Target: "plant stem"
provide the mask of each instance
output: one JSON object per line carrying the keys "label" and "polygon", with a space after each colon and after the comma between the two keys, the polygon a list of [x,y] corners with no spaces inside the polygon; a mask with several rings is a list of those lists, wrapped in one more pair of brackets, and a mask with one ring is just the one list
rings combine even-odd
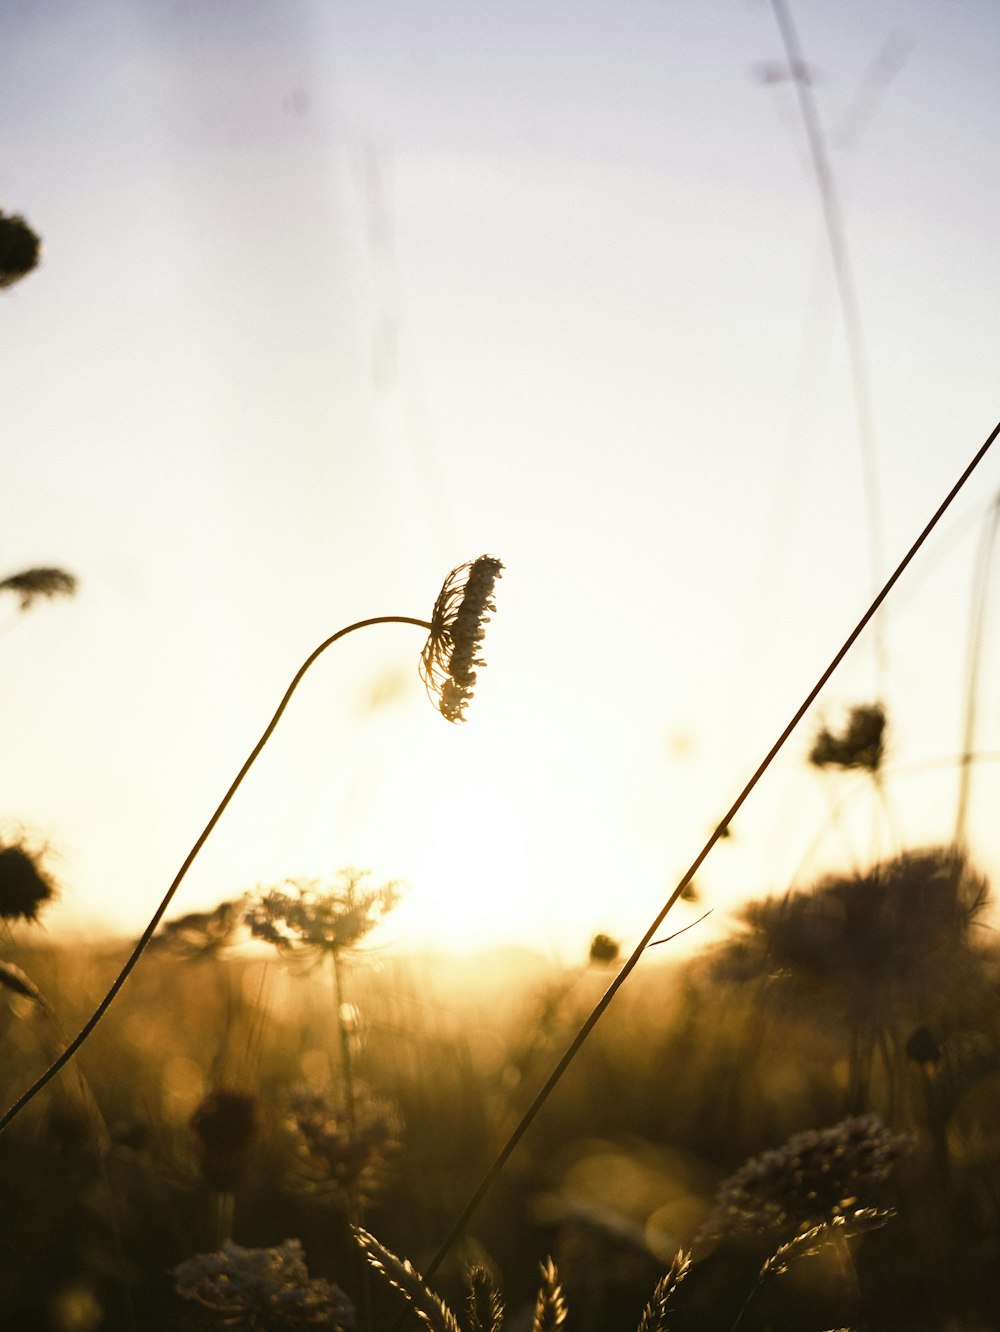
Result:
{"label": "plant stem", "polygon": [[[772,6],[785,50],[802,117],[819,194],[841,312],[853,387],[867,516],[871,585],[876,591],[881,582],[884,562],[880,494],[876,452],[871,421],[870,393],[859,303],[850,260],[842,213],[819,112],[807,68],[789,8],[784,0],[772,0]],[[873,634],[877,692],[881,693],[886,661],[883,627],[876,623]]]}
{"label": "plant stem", "polygon": [[386,623],[405,623],[423,628],[429,632],[432,627],[428,621],[405,616],[380,616],[356,622],[340,630],[325,640],[307,657],[294,676],[270,721],[223,798],[189,852],[126,962],[103,999],[76,1036],[31,1087],[27,1089],[0,1119],[0,1133],[4,1130],[30,1102],[73,1057],[95,1028],[122,988],[144,952],[184,877],[274,730],[295,690],[310,667],[328,647],[351,632],[372,625]]}

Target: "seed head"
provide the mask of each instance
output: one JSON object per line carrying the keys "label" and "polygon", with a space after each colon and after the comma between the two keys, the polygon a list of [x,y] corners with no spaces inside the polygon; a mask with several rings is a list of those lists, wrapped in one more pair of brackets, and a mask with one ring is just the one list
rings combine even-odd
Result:
{"label": "seed head", "polygon": [[256,1143],[258,1126],[256,1098],[241,1092],[221,1089],[212,1092],[199,1104],[190,1121],[191,1130],[199,1141],[202,1173],[210,1186],[224,1191],[231,1190],[246,1172]]}
{"label": "seed head", "polygon": [[5,215],[0,209],[0,288],[9,286],[28,274],[38,265],[41,249],[40,239],[24,219],[17,215]]}
{"label": "seed head", "polygon": [[823,727],[818,734],[809,756],[810,763],[819,768],[863,769],[877,773],[883,759],[887,717],[881,702],[869,705],[856,705],[850,709],[843,732],[838,735]]}
{"label": "seed head", "polygon": [[797,1133],[781,1147],[752,1158],[719,1187],[713,1212],[702,1231],[704,1237],[718,1237],[740,1231],[761,1232],[773,1229],[804,1230],[816,1224],[828,1223],[858,1205],[868,1206],[876,1189],[885,1182],[912,1144],[910,1138],[890,1131],[874,1113],[847,1119],[829,1128]]}
{"label": "seed head", "polygon": [[51,598],[60,595],[71,596],[76,592],[77,580],[73,575],[59,568],[31,568],[0,581],[0,591],[9,591],[15,593],[20,599],[20,611],[27,610],[35,600],[41,597]]}
{"label": "seed head", "polygon": [[27,921],[36,921],[40,908],[56,894],[53,883],[40,867],[35,857],[21,845],[0,845],[0,920],[11,922],[22,918]]}
{"label": "seed head", "polygon": [[483,658],[477,655],[484,637],[484,627],[490,613],[496,610],[491,594],[504,566],[497,558],[485,555],[452,571],[442,587],[431,617],[431,632],[421,657],[421,674],[430,695],[445,718],[452,722],[464,721],[464,709],[472,697],[477,678],[476,668],[486,665]]}

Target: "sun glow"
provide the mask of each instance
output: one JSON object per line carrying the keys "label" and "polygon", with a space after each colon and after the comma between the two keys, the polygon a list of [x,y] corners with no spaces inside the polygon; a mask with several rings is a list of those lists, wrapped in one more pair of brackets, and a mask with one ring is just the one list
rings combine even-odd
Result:
{"label": "sun glow", "polygon": [[405,895],[379,932],[379,939],[394,946],[438,947],[461,953],[515,938],[519,931],[523,942],[533,942],[538,890],[529,855],[526,828],[529,814],[519,796],[520,783],[515,765],[482,729],[445,727],[435,718],[430,730],[423,715],[409,723],[393,708],[393,718],[378,719],[363,729],[356,760],[346,762],[321,799],[316,821],[313,860],[335,848],[340,861],[370,870],[375,881],[400,880]]}

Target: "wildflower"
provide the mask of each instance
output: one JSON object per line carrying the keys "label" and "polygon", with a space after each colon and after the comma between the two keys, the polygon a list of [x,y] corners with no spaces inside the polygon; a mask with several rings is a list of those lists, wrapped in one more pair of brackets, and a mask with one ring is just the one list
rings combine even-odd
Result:
{"label": "wildflower", "polygon": [[341,887],[324,891],[317,881],[287,880],[291,893],[276,888],[262,893],[247,907],[245,919],[253,935],[285,951],[302,949],[316,953],[319,957],[353,947],[377,925],[382,916],[394,907],[399,899],[398,886],[391,882],[377,888],[363,887],[368,872],[346,869],[340,872]]}
{"label": "wildflower", "polygon": [[942,1063],[944,1056],[941,1045],[931,1029],[925,1025],[920,1025],[912,1030],[905,1044],[905,1052],[909,1059],[925,1068],[936,1067]]}
{"label": "wildflower", "polygon": [[202,1173],[211,1186],[222,1191],[230,1191],[245,1174],[258,1135],[256,1099],[245,1093],[221,1089],[211,1093],[199,1104],[190,1121],[190,1127],[200,1143]]}
{"label": "wildflower", "polygon": [[11,591],[20,597],[20,611],[27,610],[38,597],[50,598],[61,595],[70,596],[76,592],[77,580],[72,574],[57,568],[33,568],[0,580],[0,591]]}
{"label": "wildflower", "polygon": [[810,763],[817,767],[862,768],[875,773],[880,767],[884,752],[884,737],[886,725],[886,709],[879,703],[869,705],[857,705],[851,708],[844,731],[839,737],[825,727],[820,730],[809,756]]}
{"label": "wildflower", "polygon": [[741,1231],[760,1232],[779,1228],[803,1231],[865,1205],[873,1191],[887,1180],[912,1142],[908,1136],[892,1133],[874,1113],[851,1118],[823,1130],[810,1130],[796,1134],[781,1147],[753,1157],[720,1186],[713,1211],[702,1234],[714,1238]]}
{"label": "wildflower", "polygon": [[40,867],[36,858],[21,845],[0,846],[0,920],[11,922],[20,919],[35,921],[42,906],[54,897],[55,889],[51,880]]}
{"label": "wildflower", "polygon": [[308,1190],[320,1193],[327,1189],[342,1190],[349,1196],[372,1198],[389,1156],[397,1149],[400,1129],[398,1116],[389,1102],[355,1089],[350,1110],[331,1097],[325,1089],[307,1084],[295,1087],[290,1091],[287,1124],[295,1136],[298,1162],[297,1178]]}
{"label": "wildflower", "polygon": [[310,1278],[300,1241],[292,1239],[269,1249],[245,1249],[227,1240],[218,1253],[200,1254],[180,1264],[173,1272],[177,1294],[214,1315],[215,1325],[273,1332],[281,1332],[320,1327],[336,1332],[344,1332],[354,1326],[354,1309],[343,1291],[322,1278]]}
{"label": "wildflower", "polygon": [[494,557],[485,555],[454,570],[445,581],[432,612],[430,635],[421,656],[421,675],[432,698],[436,698],[441,714],[452,723],[464,720],[464,709],[472,697],[477,678],[476,668],[486,664],[477,654],[484,637],[484,628],[489,613],[496,610],[491,594],[504,566]]}
{"label": "wildflower", "polygon": [[41,249],[40,238],[20,215],[5,215],[0,209],[0,288],[9,286],[28,274],[38,265]]}
{"label": "wildflower", "polygon": [[609,965],[618,960],[620,953],[620,946],[619,942],[604,932],[593,935],[589,951],[589,960],[592,965]]}
{"label": "wildflower", "polygon": [[186,959],[201,958],[220,955],[233,942],[242,920],[243,899],[233,901],[224,901],[211,911],[190,913],[165,923],[161,931],[151,942],[158,949],[164,950]]}

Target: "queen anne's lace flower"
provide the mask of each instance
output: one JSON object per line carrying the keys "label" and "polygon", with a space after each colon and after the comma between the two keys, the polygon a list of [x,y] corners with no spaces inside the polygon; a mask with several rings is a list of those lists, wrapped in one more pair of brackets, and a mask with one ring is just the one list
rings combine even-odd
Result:
{"label": "queen anne's lace flower", "polygon": [[446,580],[435,604],[431,620],[431,632],[421,657],[421,674],[430,695],[435,699],[443,716],[452,723],[464,720],[464,709],[472,697],[477,678],[476,668],[486,664],[477,654],[484,637],[484,627],[490,613],[496,610],[491,594],[504,566],[497,558],[485,555],[454,570]]}
{"label": "queen anne's lace flower", "polygon": [[173,1272],[177,1293],[212,1314],[215,1326],[286,1332],[321,1327],[336,1332],[344,1332],[354,1326],[354,1309],[344,1293],[323,1278],[310,1278],[299,1240],[291,1239],[276,1247],[265,1249],[245,1249],[227,1240],[219,1252],[199,1255],[180,1264]]}
{"label": "queen anne's lace flower", "polygon": [[721,1185],[703,1235],[713,1237],[740,1231],[764,1231],[772,1229],[805,1229],[872,1203],[874,1191],[885,1182],[911,1144],[909,1137],[888,1130],[875,1113],[850,1118],[828,1128],[797,1133],[781,1147],[753,1157]]}

